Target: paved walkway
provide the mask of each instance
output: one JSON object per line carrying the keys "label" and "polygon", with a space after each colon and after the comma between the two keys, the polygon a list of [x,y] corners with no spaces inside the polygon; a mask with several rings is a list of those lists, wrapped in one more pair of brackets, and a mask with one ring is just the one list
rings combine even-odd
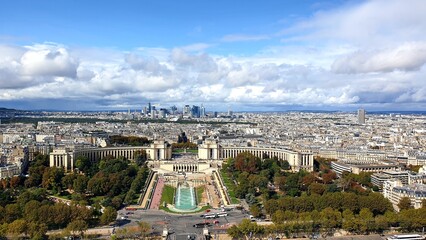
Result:
{"label": "paved walkway", "polygon": [[158,174],[156,173],[154,173],[151,180],[150,181],[149,185],[144,194],[143,199],[141,205],[142,208],[146,208],[148,207],[147,205],[150,199],[149,200],[150,193],[151,193],[154,186],[154,184],[157,178],[158,178]]}
{"label": "paved walkway", "polygon": [[153,195],[152,197],[151,206],[150,204],[150,209],[156,209],[158,210],[161,203],[161,198],[164,185],[164,179],[162,178],[158,178],[157,184]]}

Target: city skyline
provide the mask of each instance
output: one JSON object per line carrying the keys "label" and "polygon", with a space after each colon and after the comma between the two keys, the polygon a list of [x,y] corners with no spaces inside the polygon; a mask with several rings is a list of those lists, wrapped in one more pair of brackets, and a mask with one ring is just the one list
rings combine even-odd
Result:
{"label": "city skyline", "polygon": [[423,84],[426,71],[426,15],[426,3],[420,0],[398,1],[271,1],[264,3],[257,1],[245,2],[241,1],[189,2],[158,1],[152,4],[146,1],[128,1],[124,4],[106,0],[102,5],[81,1],[4,1],[0,14],[0,107],[30,110],[36,109],[57,110],[104,110],[139,109],[148,102],[179,106],[203,104],[210,111],[225,111],[229,108],[244,111],[327,110],[342,110],[355,111],[360,108],[370,111],[387,110],[424,110],[426,106],[426,89]]}

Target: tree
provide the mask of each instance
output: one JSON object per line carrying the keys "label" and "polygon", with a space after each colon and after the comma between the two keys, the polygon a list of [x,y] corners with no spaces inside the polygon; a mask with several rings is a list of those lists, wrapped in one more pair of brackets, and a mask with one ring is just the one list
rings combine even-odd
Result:
{"label": "tree", "polygon": [[275,182],[275,186],[276,186],[280,189],[278,190],[285,191],[286,179],[286,177],[284,176],[277,176],[279,177],[275,177],[274,182]]}
{"label": "tree", "polygon": [[264,203],[264,208],[267,214],[271,215],[278,210],[279,207],[277,201],[274,199],[270,199],[265,202]]}
{"label": "tree", "polygon": [[405,197],[401,198],[397,206],[398,206],[399,210],[404,210],[412,208],[411,203],[411,201],[409,197]]}
{"label": "tree", "polygon": [[273,223],[278,224],[282,224],[285,220],[285,216],[284,211],[280,210],[276,211],[276,212],[272,214],[272,219]]}
{"label": "tree", "polygon": [[360,208],[366,208],[370,209],[373,213],[373,215],[383,214],[387,211],[392,211],[393,209],[391,202],[387,199],[381,194],[372,192],[373,193],[370,193],[366,196],[359,196],[359,204]]}
{"label": "tree", "polygon": [[359,219],[359,229],[361,233],[367,233],[373,229],[374,229],[374,226],[373,226],[375,222],[374,221],[373,213],[367,208],[362,208],[360,212],[358,217]]}
{"label": "tree", "polygon": [[403,231],[422,231],[424,226],[426,226],[426,217],[425,219],[426,213],[426,209],[424,208],[414,209],[410,208],[412,209],[408,209],[400,211],[398,218],[399,218],[399,225]]}
{"label": "tree", "polygon": [[89,180],[85,175],[79,175],[75,180],[74,178],[73,184],[73,188],[75,192],[80,193],[85,193],[87,188],[87,184]]}
{"label": "tree", "polygon": [[353,182],[354,181],[350,178],[346,176],[343,176],[337,180],[337,183],[338,185],[342,190],[344,192],[349,189],[351,185]]}
{"label": "tree", "polygon": [[324,183],[328,184],[332,183],[334,179],[337,179],[337,176],[335,172],[334,171],[330,171],[327,173],[322,174],[322,178]]}
{"label": "tree", "polygon": [[5,210],[0,204],[0,223],[3,222],[4,222]]}
{"label": "tree", "polygon": [[309,187],[311,184],[316,182],[317,180],[316,176],[312,173],[311,173],[309,174],[308,174],[302,178],[302,183],[305,188]]}
{"label": "tree", "polygon": [[142,166],[146,161],[148,157],[147,154],[146,150],[142,150],[140,151],[136,151],[135,154],[135,161],[138,166]]}
{"label": "tree", "polygon": [[31,200],[25,204],[24,211],[24,216],[27,221],[31,222],[35,222],[39,220],[38,211],[38,210],[41,206],[41,203],[35,200]]}
{"label": "tree", "polygon": [[253,217],[257,218],[261,216],[262,214],[262,212],[260,208],[257,204],[250,206],[250,211],[253,216]]}
{"label": "tree", "polygon": [[252,234],[258,234],[263,232],[264,230],[264,228],[263,227],[256,224],[257,223],[253,223],[248,219],[243,219],[241,223],[238,226],[238,228],[246,237]]}
{"label": "tree", "polygon": [[356,221],[355,217],[352,211],[348,209],[347,209],[343,211],[342,215],[343,219],[342,226],[343,229],[349,232],[355,232],[353,231],[357,230]]}
{"label": "tree", "polygon": [[255,173],[259,172],[261,165],[261,161],[259,158],[248,152],[242,152],[235,157],[235,162],[234,164],[236,169],[241,172]]}
{"label": "tree", "polygon": [[21,219],[17,219],[8,225],[8,233],[14,236],[18,236],[18,235],[26,233],[27,229],[27,224],[25,220]]}
{"label": "tree", "polygon": [[339,211],[334,210],[330,207],[328,207],[321,211],[320,216],[320,220],[322,228],[324,228],[326,235],[327,236],[331,234],[335,228],[339,227],[341,223],[342,219],[341,214]]}
{"label": "tree", "polygon": [[29,235],[31,239],[44,239],[48,229],[46,224],[42,223],[29,222],[27,225],[27,230]]}
{"label": "tree", "polygon": [[144,237],[150,234],[152,230],[152,228],[150,224],[146,222],[142,221],[143,222],[139,222],[138,225],[141,236]]}
{"label": "tree", "polygon": [[286,160],[281,160],[280,163],[281,168],[285,170],[290,170],[291,167],[290,166],[289,162]]}
{"label": "tree", "polygon": [[353,212],[358,212],[359,210],[359,206],[358,195],[357,195],[354,193],[345,193],[347,192],[343,193],[342,206],[343,209],[348,209],[352,211]]}
{"label": "tree", "polygon": [[43,174],[42,183],[43,188],[49,189],[57,191],[61,186],[61,180],[64,176],[64,170],[61,168],[51,167],[53,168],[46,168]]}
{"label": "tree", "polygon": [[0,224],[0,238],[3,239],[7,239],[4,237],[6,237],[8,229],[8,224],[6,223],[2,223],[4,224]]}
{"label": "tree", "polygon": [[31,166],[29,169],[29,176],[27,180],[26,178],[24,185],[29,188],[30,187],[35,187],[39,186],[42,182],[42,177],[44,172],[47,167],[43,165],[39,165],[41,166]]}
{"label": "tree", "polygon": [[88,229],[88,225],[86,221],[82,220],[75,220],[71,222],[67,225],[67,226],[66,230],[70,232],[71,234],[76,233],[83,239],[84,231]]}
{"label": "tree", "polygon": [[232,225],[231,227],[227,229],[227,234],[233,238],[234,239],[240,239],[243,235],[243,234],[240,230],[237,225]]}
{"label": "tree", "polygon": [[7,204],[5,208],[5,221],[8,223],[10,223],[14,221],[15,220],[19,219],[21,216],[21,212],[20,208],[18,204]]}
{"label": "tree", "polygon": [[315,194],[322,195],[326,190],[326,186],[323,184],[317,183],[313,183],[309,185],[308,190],[309,194]]}
{"label": "tree", "polygon": [[62,182],[61,182],[63,187],[67,189],[73,189],[73,185],[74,181],[78,176],[79,175],[72,173],[74,174],[70,174],[66,175],[62,178]]}
{"label": "tree", "polygon": [[387,218],[383,215],[380,215],[375,217],[375,230],[380,233],[381,233],[385,230],[389,229],[389,223]]}
{"label": "tree", "polygon": [[17,188],[21,185],[22,179],[20,176],[13,176],[10,180],[10,186],[12,189],[16,189]]}
{"label": "tree", "polygon": [[98,170],[98,162],[91,162],[88,158],[81,156],[79,157],[78,157],[76,161],[75,166],[80,171],[81,171],[90,177],[94,175]]}
{"label": "tree", "polygon": [[106,207],[104,210],[103,214],[101,215],[100,220],[101,224],[105,225],[110,223],[116,220],[117,216],[117,211],[112,207]]}

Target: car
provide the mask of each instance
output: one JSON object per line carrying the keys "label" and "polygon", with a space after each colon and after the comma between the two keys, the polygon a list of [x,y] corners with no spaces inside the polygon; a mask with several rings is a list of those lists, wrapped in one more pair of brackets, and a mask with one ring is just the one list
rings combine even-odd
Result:
{"label": "car", "polygon": [[219,220],[216,220],[212,223],[216,224],[219,224]]}
{"label": "car", "polygon": [[201,228],[207,226],[209,226],[209,223],[196,223],[198,224],[194,224],[193,227],[197,228]]}

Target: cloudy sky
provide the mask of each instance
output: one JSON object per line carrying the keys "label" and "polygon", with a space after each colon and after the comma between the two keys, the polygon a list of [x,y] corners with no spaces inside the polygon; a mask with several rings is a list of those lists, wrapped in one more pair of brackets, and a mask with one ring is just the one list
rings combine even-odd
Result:
{"label": "cloudy sky", "polygon": [[261,110],[274,111],[298,109],[350,110],[362,107],[368,110],[426,110],[426,0],[323,1],[305,0],[284,1],[280,0],[226,0],[204,1],[194,0],[118,1],[53,0],[49,1],[3,0],[0,9],[0,106],[25,109],[78,110],[101,110],[140,109],[149,101],[163,107],[174,105],[181,107],[185,104],[204,104],[208,110]]}

